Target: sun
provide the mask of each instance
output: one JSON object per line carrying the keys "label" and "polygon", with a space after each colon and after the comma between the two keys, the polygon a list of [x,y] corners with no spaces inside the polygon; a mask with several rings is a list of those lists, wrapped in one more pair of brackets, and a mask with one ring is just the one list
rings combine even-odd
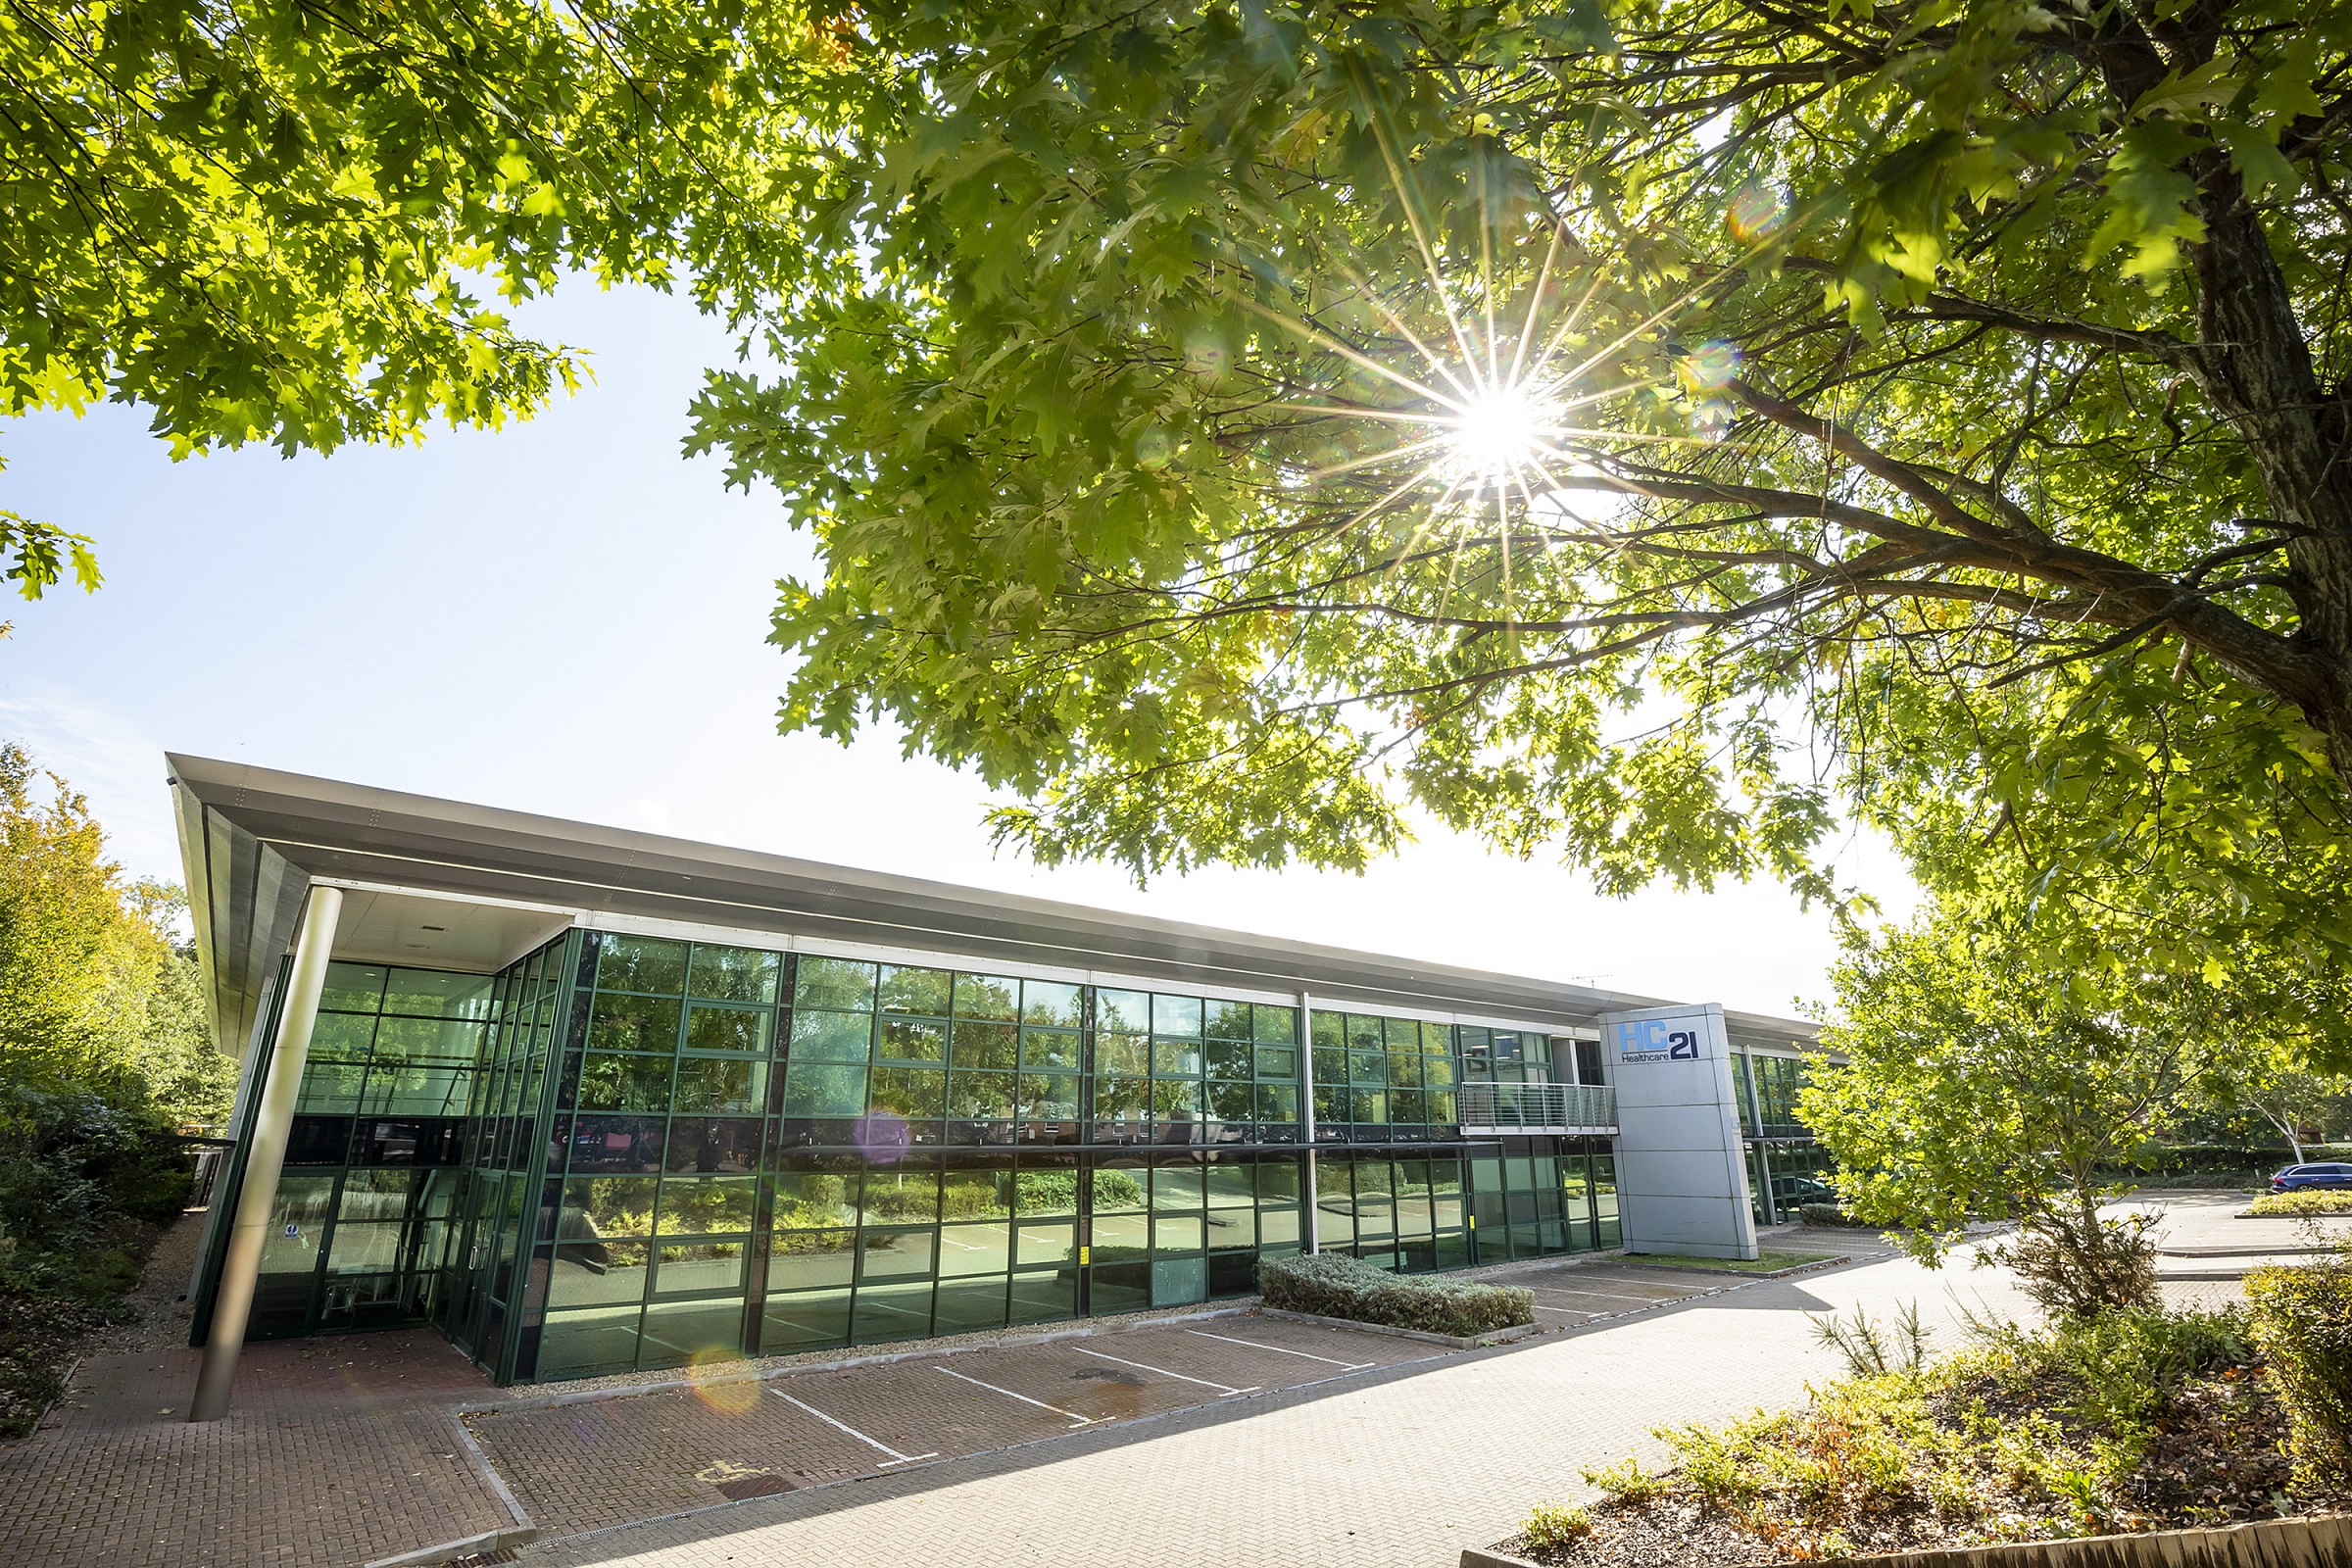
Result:
{"label": "sun", "polygon": [[1556,452],[1564,412],[1557,394],[1526,381],[1477,387],[1461,402],[1462,412],[1434,421],[1445,431],[1447,476],[1466,485],[1487,486],[1514,481],[1548,453]]}

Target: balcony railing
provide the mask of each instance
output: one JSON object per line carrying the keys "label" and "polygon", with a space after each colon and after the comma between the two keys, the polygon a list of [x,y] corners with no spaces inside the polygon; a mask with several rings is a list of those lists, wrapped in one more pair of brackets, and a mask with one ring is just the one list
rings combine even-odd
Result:
{"label": "balcony railing", "polygon": [[1608,1087],[1544,1083],[1531,1084],[1468,1083],[1456,1086],[1458,1123],[1466,1130],[1615,1130],[1618,1122],[1613,1089]]}

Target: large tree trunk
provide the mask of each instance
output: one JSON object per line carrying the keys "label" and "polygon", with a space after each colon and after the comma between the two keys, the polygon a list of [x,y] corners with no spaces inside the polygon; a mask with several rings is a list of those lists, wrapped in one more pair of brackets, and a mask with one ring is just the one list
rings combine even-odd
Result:
{"label": "large tree trunk", "polygon": [[[2296,705],[2325,739],[2337,780],[2352,790],[2352,412],[2341,395],[2322,387],[2294,302],[2260,217],[2227,152],[2210,149],[2191,158],[2187,171],[2198,184],[2205,237],[2187,247],[2198,294],[2197,381],[2206,398],[2245,442],[2269,498],[2273,520],[2298,531],[2285,548],[2287,590],[2300,619],[2285,658],[2231,663],[2235,674]],[[2228,7],[2202,4],[2166,21],[2160,49],[2144,16],[2119,7],[2105,14],[2087,49],[2121,110],[2132,105],[2174,69],[2187,70],[2213,59]]]}
{"label": "large tree trunk", "polygon": [[2204,393],[2246,442],[2278,521],[2303,531],[2286,546],[2288,588],[2300,620],[2288,662],[2265,674],[2264,684],[2300,707],[2309,722],[2325,737],[2338,780],[2352,787],[2352,415],[2343,398],[2321,387],[2287,283],[2234,168],[2217,154],[2199,172],[2207,236],[2190,248],[2199,293],[2199,353]]}

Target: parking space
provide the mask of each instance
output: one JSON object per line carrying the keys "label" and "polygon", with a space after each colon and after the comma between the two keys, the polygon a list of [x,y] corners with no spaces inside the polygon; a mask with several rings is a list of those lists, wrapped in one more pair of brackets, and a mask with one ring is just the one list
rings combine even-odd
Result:
{"label": "parking space", "polygon": [[561,1536],[951,1459],[1446,1354],[1421,1343],[1251,1315],[1151,1326],[1117,1334],[1058,1339],[769,1379],[715,1378],[683,1390],[490,1411],[470,1418],[479,1442],[547,1536]]}
{"label": "parking space", "polygon": [[[796,1372],[762,1381],[723,1376],[685,1389],[536,1405],[523,1401],[470,1418],[483,1447],[548,1538],[558,1538],[836,1482],[892,1475],[927,1465],[1375,1372],[1405,1363],[1437,1363],[1462,1353],[1423,1342],[1249,1313],[929,1354],[872,1365]],[[1563,1260],[1496,1277],[1534,1292],[1540,1325],[1561,1331],[1665,1307],[1748,1282],[1589,1261]]]}
{"label": "parking space", "polygon": [[1496,1275],[1494,1282],[1528,1288],[1535,1297],[1538,1322],[1547,1327],[1566,1328],[1670,1304],[1710,1293],[1736,1280],[1718,1280],[1699,1274],[1680,1275],[1652,1269],[1571,1262]]}

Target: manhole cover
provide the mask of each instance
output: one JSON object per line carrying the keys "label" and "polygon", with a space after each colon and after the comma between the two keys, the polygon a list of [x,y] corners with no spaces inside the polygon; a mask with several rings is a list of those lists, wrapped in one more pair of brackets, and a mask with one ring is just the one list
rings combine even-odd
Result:
{"label": "manhole cover", "polygon": [[793,1490],[793,1483],[772,1472],[734,1478],[716,1483],[716,1489],[730,1500],[737,1501],[781,1494]]}

